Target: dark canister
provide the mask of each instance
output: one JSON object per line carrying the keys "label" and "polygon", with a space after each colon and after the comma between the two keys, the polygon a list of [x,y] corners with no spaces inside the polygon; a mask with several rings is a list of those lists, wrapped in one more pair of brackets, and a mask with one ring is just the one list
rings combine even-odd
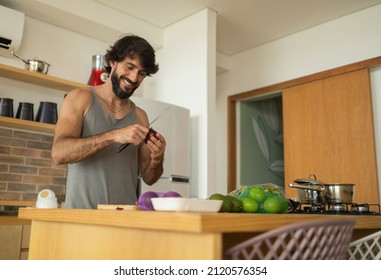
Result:
{"label": "dark canister", "polygon": [[54,124],[56,124],[58,116],[57,111],[57,104],[52,102],[40,102],[35,121],[40,122]]}
{"label": "dark canister", "polygon": [[14,117],[13,106],[13,99],[9,98],[0,98],[0,116],[9,117]]}
{"label": "dark canister", "polygon": [[19,105],[16,115],[16,118],[19,119],[34,121],[34,104],[32,103],[24,102],[20,102]]}

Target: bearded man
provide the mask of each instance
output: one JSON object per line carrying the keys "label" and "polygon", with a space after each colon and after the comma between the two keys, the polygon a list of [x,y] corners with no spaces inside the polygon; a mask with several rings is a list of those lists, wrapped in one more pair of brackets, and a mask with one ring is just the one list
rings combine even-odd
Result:
{"label": "bearded man", "polygon": [[[109,76],[104,84],[75,89],[69,92],[62,103],[55,131],[52,148],[52,159],[55,164],[68,164],[68,168],[65,203],[65,208],[96,209],[98,204],[135,204],[137,200],[137,194],[138,176],[140,175],[146,184],[152,185],[159,179],[163,172],[163,163],[166,144],[165,139],[159,132],[154,135],[149,134],[149,122],[146,112],[131,101],[130,97],[146,77],[156,73],[159,69],[155,59],[155,52],[152,46],[144,39],[136,35],[128,34],[116,41],[105,53],[106,69]],[[122,152],[118,153],[119,146],[126,143],[130,144]]]}

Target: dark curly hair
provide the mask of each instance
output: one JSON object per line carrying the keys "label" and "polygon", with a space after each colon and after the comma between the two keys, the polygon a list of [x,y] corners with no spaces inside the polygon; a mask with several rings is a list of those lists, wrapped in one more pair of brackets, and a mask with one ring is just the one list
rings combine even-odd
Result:
{"label": "dark curly hair", "polygon": [[134,58],[138,56],[142,65],[148,76],[154,74],[159,70],[159,66],[155,61],[155,51],[153,48],[145,39],[133,34],[127,34],[122,37],[115,42],[107,51],[105,55],[105,60],[106,64],[105,68],[108,73],[110,73],[111,69],[109,61],[114,61],[119,62],[125,59],[125,57]]}

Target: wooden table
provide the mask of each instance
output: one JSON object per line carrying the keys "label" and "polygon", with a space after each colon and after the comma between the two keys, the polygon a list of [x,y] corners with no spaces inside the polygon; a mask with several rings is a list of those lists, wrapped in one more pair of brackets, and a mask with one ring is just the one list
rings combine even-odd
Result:
{"label": "wooden table", "polygon": [[19,211],[19,218],[32,220],[32,226],[29,253],[29,259],[133,259],[137,260],[148,259],[222,259],[223,251],[231,246],[251,236],[292,223],[306,220],[323,219],[356,219],[354,239],[356,239],[381,229],[381,216],[328,215],[310,214],[272,214],[196,213],[142,211],[56,209],[46,209],[26,208]]}

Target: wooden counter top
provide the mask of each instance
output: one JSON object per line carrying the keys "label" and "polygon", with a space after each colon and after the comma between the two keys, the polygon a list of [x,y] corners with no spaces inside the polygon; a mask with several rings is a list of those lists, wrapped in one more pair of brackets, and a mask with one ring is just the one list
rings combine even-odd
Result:
{"label": "wooden counter top", "polygon": [[35,202],[33,201],[27,201],[11,200],[0,200],[0,205],[17,206],[33,207],[35,206]]}
{"label": "wooden counter top", "polygon": [[198,213],[166,212],[135,210],[114,210],[54,209],[21,208],[19,212],[19,218],[23,219],[32,220],[31,242],[29,252],[29,259],[104,259],[121,259],[125,260],[130,259],[138,260],[149,259],[221,259],[226,249],[254,235],[292,223],[305,220],[324,219],[356,219],[354,239],[376,231],[381,230],[381,215],[373,216],[305,214],[256,214],[234,213]]}
{"label": "wooden counter top", "polygon": [[306,214],[266,214],[226,213],[191,213],[171,212],[108,210],[63,209],[49,209],[23,208],[19,210],[19,218],[42,221],[59,222],[79,224],[88,224],[140,229],[165,230],[178,232],[199,233],[216,233],[221,232],[225,233],[244,232],[260,232],[267,231],[288,224],[305,220],[322,219],[356,219],[355,229],[381,229],[381,215],[338,215]]}

